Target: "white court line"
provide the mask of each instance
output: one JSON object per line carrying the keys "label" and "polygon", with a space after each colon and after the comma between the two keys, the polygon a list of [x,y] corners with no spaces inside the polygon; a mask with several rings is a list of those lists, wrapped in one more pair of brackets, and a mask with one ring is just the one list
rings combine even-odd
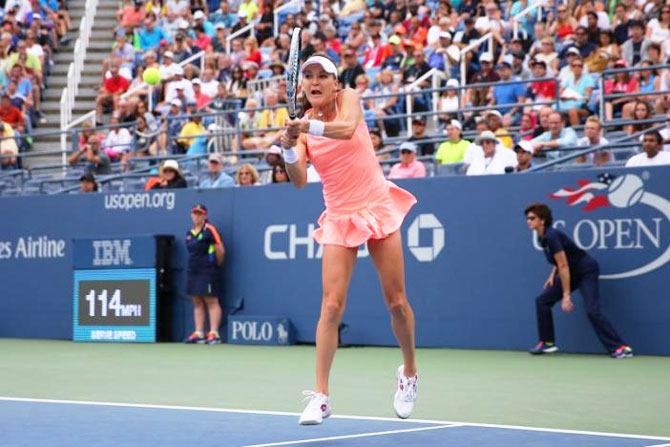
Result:
{"label": "white court line", "polygon": [[461,425],[456,424],[452,425],[443,425],[410,429],[396,430],[377,432],[366,433],[351,435],[345,435],[328,437],[307,439],[291,441],[287,441],[252,445],[244,446],[247,447],[269,447],[289,445],[300,444],[315,442],[320,442],[334,440],[351,439],[358,438],[379,436],[423,431],[442,429],[463,426]]}
{"label": "white court line", "polygon": [[647,447],[670,447],[670,443],[665,443],[667,444],[658,444],[646,446]]}
{"label": "white court line", "polygon": [[[329,418],[340,419],[378,421],[390,421],[399,423],[420,424],[433,424],[466,426],[540,432],[621,438],[638,439],[657,441],[670,441],[670,437],[629,434],[559,429],[543,428],[523,426],[492,424],[437,420],[413,419],[402,419],[386,417],[376,417],[341,415],[334,415]],[[29,398],[7,397],[0,397],[0,401],[7,401],[39,403],[83,405],[119,407],[173,410],[217,412],[224,413],[270,415],[281,416],[301,416],[296,412],[288,412],[257,410],[227,409],[223,408],[161,405],[108,402]]]}

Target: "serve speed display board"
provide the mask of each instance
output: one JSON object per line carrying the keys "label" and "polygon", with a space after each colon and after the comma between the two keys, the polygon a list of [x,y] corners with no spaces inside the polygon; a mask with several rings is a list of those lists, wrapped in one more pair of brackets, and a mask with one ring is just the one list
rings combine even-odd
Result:
{"label": "serve speed display board", "polygon": [[128,236],[130,237],[89,238],[75,239],[73,257],[73,340],[78,341],[111,342],[155,342],[157,338],[157,294],[156,239],[151,236]]}
{"label": "serve speed display board", "polygon": [[155,269],[147,268],[145,269],[121,269],[76,271],[74,277],[74,341],[156,342],[156,298]]}

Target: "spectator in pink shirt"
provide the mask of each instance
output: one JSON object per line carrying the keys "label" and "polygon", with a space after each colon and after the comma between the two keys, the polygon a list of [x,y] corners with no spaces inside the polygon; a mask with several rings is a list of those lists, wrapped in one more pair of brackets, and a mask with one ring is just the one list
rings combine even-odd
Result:
{"label": "spectator in pink shirt", "polygon": [[400,162],[392,166],[389,175],[389,179],[410,178],[421,178],[426,176],[426,170],[424,164],[416,159],[416,157],[418,146],[412,142],[404,142],[399,146],[400,154]]}

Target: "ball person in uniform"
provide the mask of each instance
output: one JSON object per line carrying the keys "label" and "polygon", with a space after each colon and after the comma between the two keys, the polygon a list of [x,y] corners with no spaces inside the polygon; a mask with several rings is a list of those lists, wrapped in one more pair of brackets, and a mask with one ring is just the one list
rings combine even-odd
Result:
{"label": "ball person in uniform", "polygon": [[[207,219],[208,211],[205,205],[197,204],[191,208],[191,218],[193,225],[186,235],[186,244],[188,252],[187,287],[187,293],[193,301],[195,330],[185,341],[189,343],[207,343],[212,344],[221,343],[219,328],[221,322],[222,312],[219,300],[221,273],[224,257],[224,247],[218,231]],[[209,316],[210,330],[206,335],[204,333],[207,313]]]}
{"label": "ball person in uniform", "polygon": [[530,350],[530,354],[547,354],[556,352],[558,348],[555,342],[552,308],[559,300],[563,311],[570,312],[575,308],[571,298],[571,292],[577,288],[581,293],[588,318],[600,341],[614,358],[633,357],[633,351],[621,338],[610,322],[601,311],[599,291],[599,266],[597,261],[580,248],[564,233],[552,227],[553,217],[549,207],[542,203],[534,203],[525,208],[525,214],[528,227],[537,233],[541,245],[548,261],[554,266],[545,284],[542,292],[536,299],[536,309],[539,338],[537,345]]}

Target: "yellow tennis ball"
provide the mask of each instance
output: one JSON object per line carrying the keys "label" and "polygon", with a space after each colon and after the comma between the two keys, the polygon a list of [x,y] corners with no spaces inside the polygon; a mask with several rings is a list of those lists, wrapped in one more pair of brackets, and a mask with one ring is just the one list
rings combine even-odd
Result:
{"label": "yellow tennis ball", "polygon": [[148,67],[143,73],[143,78],[144,82],[150,85],[155,85],[159,83],[160,81],[160,75],[159,70],[153,67]]}

